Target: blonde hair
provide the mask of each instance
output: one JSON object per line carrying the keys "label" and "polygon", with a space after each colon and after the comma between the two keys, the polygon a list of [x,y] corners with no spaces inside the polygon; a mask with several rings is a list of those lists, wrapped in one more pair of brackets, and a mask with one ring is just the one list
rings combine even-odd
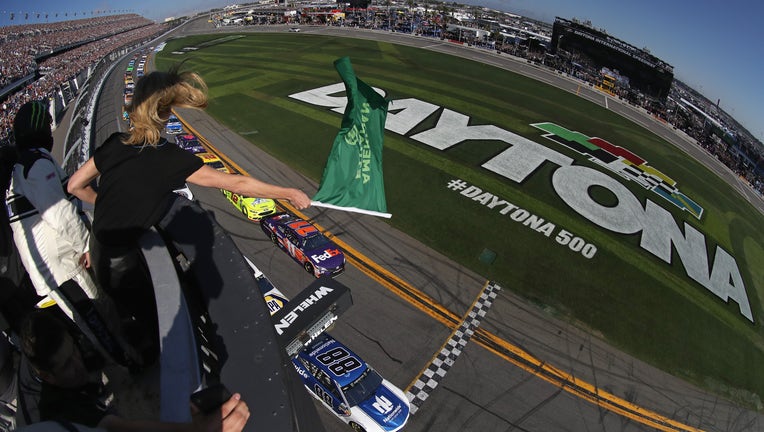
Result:
{"label": "blonde hair", "polygon": [[207,106],[207,85],[200,76],[193,72],[179,72],[180,63],[167,72],[157,71],[147,74],[137,82],[134,93],[132,102],[128,110],[132,126],[128,136],[123,142],[130,145],[145,145],[156,146],[161,138],[161,130],[168,119],[173,107],[202,109]]}

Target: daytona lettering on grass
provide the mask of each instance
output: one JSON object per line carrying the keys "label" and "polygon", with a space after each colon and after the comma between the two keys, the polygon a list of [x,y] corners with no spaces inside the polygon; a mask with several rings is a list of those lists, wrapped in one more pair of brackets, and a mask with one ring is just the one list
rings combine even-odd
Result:
{"label": "daytona lettering on grass", "polygon": [[497,196],[483,190],[460,179],[453,179],[447,183],[447,188],[458,192],[462,195],[492,210],[497,210],[500,214],[508,216],[512,220],[521,224],[549,238],[556,232],[554,239],[559,244],[568,247],[571,251],[579,253],[587,259],[593,258],[597,251],[597,247],[564,229],[557,230],[557,226],[553,223],[546,220]]}
{"label": "daytona lettering on grass", "polygon": [[[387,115],[385,129],[404,136],[415,142],[442,151],[458,146],[471,146],[476,141],[500,141],[509,145],[479,166],[520,185],[526,180],[537,173],[542,165],[553,167],[551,181],[557,195],[569,208],[601,228],[610,232],[629,236],[641,233],[639,247],[671,266],[681,265],[687,277],[698,283],[723,301],[735,300],[741,314],[753,324],[754,321],[743,278],[734,256],[720,245],[707,242],[704,233],[694,226],[682,220],[677,221],[671,212],[647,197],[644,204],[620,181],[594,167],[574,164],[575,160],[563,153],[515,133],[490,124],[472,124],[470,117],[443,106],[434,127],[408,135],[442,107],[427,102],[409,98],[391,101],[396,111]],[[345,86],[341,83],[289,95],[293,98],[342,113],[348,98],[333,95],[342,93]],[[617,205],[607,206],[593,199],[586,191],[595,186],[609,190],[617,199]],[[510,203],[501,204],[502,199],[495,202],[486,195],[479,200],[487,199],[485,206],[493,202],[493,208],[522,220],[523,213],[507,208]],[[561,230],[555,237],[558,243],[576,250],[581,243],[568,232]],[[551,123],[536,123],[533,125],[545,131],[566,134],[561,127],[553,128]],[[662,199],[672,197],[682,200],[677,191],[662,190]],[[466,189],[469,185],[459,180],[452,180],[452,190]],[[598,139],[597,143],[618,153],[624,153]],[[579,251],[590,253],[592,249],[584,244]],[[700,207],[691,206],[696,216],[700,214]],[[672,185],[670,178],[658,177]],[[647,171],[657,175],[657,171],[644,167]],[[565,128],[569,134],[581,137]]]}

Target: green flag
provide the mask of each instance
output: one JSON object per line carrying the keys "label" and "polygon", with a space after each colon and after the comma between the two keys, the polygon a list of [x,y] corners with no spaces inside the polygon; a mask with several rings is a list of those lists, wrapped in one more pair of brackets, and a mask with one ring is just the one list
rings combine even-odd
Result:
{"label": "green flag", "polygon": [[391,216],[387,211],[384,187],[382,164],[382,157],[385,123],[389,101],[379,94],[368,85],[356,77],[349,58],[344,57],[335,61],[334,65],[345,85],[347,102],[339,133],[336,137],[325,167],[319,189],[313,199],[313,205],[336,208],[387,217]]}

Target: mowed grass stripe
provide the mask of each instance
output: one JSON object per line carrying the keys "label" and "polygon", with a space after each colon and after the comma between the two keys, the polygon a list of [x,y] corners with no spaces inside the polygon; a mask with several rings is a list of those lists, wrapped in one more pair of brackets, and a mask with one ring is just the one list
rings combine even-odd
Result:
{"label": "mowed grass stripe", "polygon": [[[639,248],[639,235],[623,236],[604,231],[571,210],[558,198],[549,181],[555,166],[544,166],[520,186],[478,167],[507,145],[494,142],[471,142],[440,152],[397,134],[386,133],[385,177],[389,208],[396,216],[388,222],[477,272],[515,290],[554,313],[598,331],[608,341],[657,366],[751,404],[759,402],[751,393],[764,394],[764,369],[745,366],[764,363],[761,324],[751,325],[740,316],[736,303],[727,304],[687,277],[675,252],[671,266]],[[635,184],[623,184],[643,202],[647,198],[671,211],[681,230],[685,222],[705,233],[711,263],[717,243],[735,257],[743,275],[755,317],[762,317],[761,294],[763,279],[764,217],[707,169],[642,128],[576,96],[499,69],[445,55],[372,41],[287,34],[259,34],[236,40],[236,56],[253,56],[248,68],[261,74],[237,84],[226,81],[225,95],[218,95],[211,85],[209,113],[235,131],[259,131],[246,138],[318,182],[341,116],[319,107],[311,107],[288,98],[289,94],[340,82],[331,62],[349,54],[359,77],[371,85],[384,88],[392,98],[414,97],[471,116],[471,124],[492,124],[539,142],[576,159],[576,164],[591,165],[590,161],[545,140],[531,123],[551,121],[589,136],[597,136],[633,151],[679,183],[680,189],[707,209],[703,221],[698,221]],[[549,239],[445,188],[445,184],[458,177],[551,221],[598,246],[596,258],[587,260],[562,248]],[[191,53],[188,68],[201,71],[207,81],[227,80],[236,69],[238,58],[225,66],[217,64],[223,44]],[[476,260],[484,247],[498,252],[493,266]],[[310,47],[311,53],[283,51],[284,45],[293,50],[298,42]],[[416,129],[420,131],[435,125],[437,114]],[[160,69],[166,67],[169,56],[160,56]],[[206,63],[208,52],[213,53],[215,66]]]}

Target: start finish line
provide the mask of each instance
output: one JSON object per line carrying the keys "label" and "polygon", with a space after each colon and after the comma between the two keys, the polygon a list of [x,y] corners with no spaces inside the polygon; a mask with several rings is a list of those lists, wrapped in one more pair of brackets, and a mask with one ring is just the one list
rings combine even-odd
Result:
{"label": "start finish line", "polygon": [[406,394],[411,403],[410,414],[414,415],[443,378],[459,356],[472,336],[479,326],[482,319],[489,310],[501,287],[493,282],[489,282],[475,301],[459,327],[454,331],[438,353],[409,387]]}

